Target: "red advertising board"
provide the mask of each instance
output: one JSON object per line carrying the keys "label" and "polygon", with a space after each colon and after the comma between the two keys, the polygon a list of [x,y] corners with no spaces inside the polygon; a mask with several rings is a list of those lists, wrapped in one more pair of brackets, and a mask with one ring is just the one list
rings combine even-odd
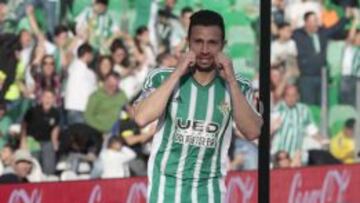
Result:
{"label": "red advertising board", "polygon": [[[271,172],[271,202],[280,203],[360,203],[360,165],[349,165],[347,166],[333,166],[293,169],[276,170]],[[146,202],[146,195],[147,191],[146,178],[131,178],[127,179],[116,179],[66,182],[8,185],[4,185],[0,186],[0,202],[3,203],[66,203],[70,202],[83,203],[141,203]],[[241,172],[239,173],[229,173],[226,180],[227,186],[227,192],[224,203],[257,203],[257,176],[256,172]]]}

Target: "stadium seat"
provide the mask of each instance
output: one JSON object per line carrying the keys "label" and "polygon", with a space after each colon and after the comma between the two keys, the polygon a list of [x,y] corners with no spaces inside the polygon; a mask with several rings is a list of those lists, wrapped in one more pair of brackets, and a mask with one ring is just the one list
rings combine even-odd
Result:
{"label": "stadium seat", "polygon": [[223,13],[228,10],[230,6],[230,2],[227,0],[202,0],[202,6],[204,9],[208,9],[217,11],[218,12]]}
{"label": "stadium seat", "polygon": [[70,181],[79,180],[79,179],[76,173],[70,170],[65,170],[67,171],[63,171],[60,176],[60,180],[63,181]]}
{"label": "stadium seat", "polygon": [[343,41],[331,41],[328,43],[327,56],[327,61],[329,65],[330,71],[330,76],[331,78],[339,76],[341,73],[341,64],[345,42]]}
{"label": "stadium seat", "polygon": [[310,109],[313,120],[316,124],[318,126],[320,126],[321,122],[320,124],[321,116],[321,107],[316,105],[309,105],[309,109]]}
{"label": "stadium seat", "polygon": [[329,118],[328,123],[330,130],[330,135],[333,136],[341,130],[346,120],[350,118],[355,118],[357,117],[357,113],[353,106],[347,105],[336,105],[332,107],[331,106],[329,113]]}
{"label": "stadium seat", "polygon": [[72,13],[73,16],[75,17],[79,15],[84,9],[85,8],[91,5],[92,4],[92,0],[77,0],[73,2]]}
{"label": "stadium seat", "polygon": [[151,2],[153,1],[143,1],[138,0],[136,1],[135,2],[135,13],[136,13],[133,25],[133,29],[130,29],[134,31],[135,31],[137,27],[145,25],[147,25],[149,20],[151,7]]}

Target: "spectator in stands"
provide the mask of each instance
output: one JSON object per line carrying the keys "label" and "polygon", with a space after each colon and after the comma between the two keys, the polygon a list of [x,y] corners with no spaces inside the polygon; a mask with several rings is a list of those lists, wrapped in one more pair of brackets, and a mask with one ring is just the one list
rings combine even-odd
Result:
{"label": "spectator in stands", "polygon": [[[45,54],[52,55],[55,60],[55,67],[56,73],[60,75],[64,75],[67,68],[71,61],[73,57],[72,51],[73,51],[81,39],[79,37],[69,38],[69,31],[68,27],[61,25],[55,27],[54,31],[53,42],[46,39],[42,30],[40,29],[35,16],[34,10],[32,6],[28,6],[27,11],[28,18],[33,32],[37,37],[37,46],[42,46],[41,48],[45,50]],[[35,55],[39,54],[40,59],[43,58],[41,54],[37,53],[38,51],[34,50],[36,51]],[[32,65],[38,65],[37,60],[35,60]]]}
{"label": "spectator in stands", "polygon": [[165,0],[164,10],[167,15],[171,18],[175,19],[179,18],[173,13],[173,10],[177,2],[177,0]]}
{"label": "spectator in stands", "polygon": [[103,171],[101,177],[104,178],[121,178],[130,177],[129,162],[135,159],[136,157],[136,153],[130,148],[124,145],[119,137],[113,137],[109,140],[107,148],[102,150],[99,156],[100,161],[102,165]]}
{"label": "spectator in stands", "polygon": [[[4,71],[0,70],[0,92],[3,92],[4,91],[4,84],[6,80],[7,76]],[[3,100],[3,93],[2,93],[0,97],[0,100]]]}
{"label": "spectator in stands", "polygon": [[28,148],[27,138],[28,136],[32,137],[39,143],[40,147],[40,151],[34,152],[36,157],[40,162],[42,167],[45,174],[55,174],[56,158],[55,152],[59,149],[59,136],[60,128],[59,124],[60,118],[59,110],[53,107],[55,99],[55,96],[52,90],[48,89],[43,91],[41,102],[41,104],[31,108],[26,112],[22,125],[21,136],[21,144],[22,148]]}
{"label": "spectator in stands", "polygon": [[141,26],[136,29],[136,34],[134,40],[135,49],[134,50],[136,63],[134,64],[141,69],[145,69],[146,72],[149,68],[153,68],[155,65],[155,54],[149,40],[149,31],[147,27],[145,26]]}
{"label": "spectator in stands", "polygon": [[87,105],[84,116],[85,116],[86,123],[101,132],[106,133],[110,131],[113,123],[117,120],[119,114],[123,106],[126,104],[127,100],[125,93],[118,88],[119,80],[119,75],[113,72],[107,75],[105,79],[104,87],[101,87],[90,96]]}
{"label": "spectator in stands", "polygon": [[[316,17],[320,22],[322,15],[321,17],[322,11],[322,6],[321,2],[309,0],[301,0],[296,2],[287,4],[285,8],[285,18],[287,22],[290,22],[292,27],[296,29],[299,28],[303,27],[305,23],[303,17],[306,13],[310,12],[315,13],[313,14],[317,16]],[[323,23],[319,22],[320,26]]]}
{"label": "spectator in stands", "polygon": [[0,93],[0,100],[4,100],[7,95],[12,84],[14,83],[17,69],[15,68],[19,60],[20,56],[21,46],[20,42],[20,38],[18,35],[10,34],[0,34],[0,64],[2,75],[2,79],[0,80],[3,80],[1,87],[2,86]]}
{"label": "spectator in stands", "polygon": [[282,98],[284,93],[285,88],[289,83],[290,85],[290,79],[296,74],[292,73],[293,69],[285,69],[284,64],[285,63],[280,63],[282,64],[275,65],[271,67],[271,83],[270,83],[272,98],[272,105],[276,105]]}
{"label": "spectator in stands", "polygon": [[101,54],[106,54],[108,51],[107,42],[111,37],[113,35],[119,32],[119,28],[116,24],[116,22],[111,14],[108,10],[108,0],[95,0],[92,7],[87,8],[81,12],[79,16],[76,17],[76,29],[77,33],[86,32],[88,35],[89,42],[91,46],[93,46],[95,50]]}
{"label": "spectator in stands", "polygon": [[130,43],[130,49],[134,51],[134,65],[130,68],[123,69],[123,73],[125,73],[126,77],[122,79],[119,86],[123,89],[127,96],[130,99],[137,95],[141,89],[144,81],[149,70],[155,66],[156,60],[155,62],[156,57],[152,47],[149,41],[149,33],[148,28],[144,26],[140,26],[136,31],[136,35],[133,43]]}
{"label": "spectator in stands", "polygon": [[342,60],[342,73],[339,99],[341,104],[347,104],[355,106],[356,100],[356,94],[354,94],[356,91],[356,82],[359,77],[360,79],[360,29],[357,29],[360,20],[360,16],[356,17],[353,22],[348,35],[344,52]]}
{"label": "spectator in stands", "polygon": [[127,77],[130,73],[131,73],[132,69],[130,66],[130,63],[128,50],[124,43],[121,39],[115,39],[112,43],[110,47],[111,55],[112,59],[114,62],[114,71],[118,73],[123,78]]}
{"label": "spectator in stands", "polygon": [[343,18],[334,26],[330,28],[324,28],[320,27],[317,16],[314,12],[307,12],[304,16],[305,26],[296,30],[295,31],[293,37],[296,43],[296,46],[298,50],[298,60],[300,72],[299,84],[299,88],[301,96],[302,101],[308,104],[312,104],[319,105],[321,101],[321,94],[318,93],[321,92],[321,69],[326,66],[326,49],[328,40],[333,37],[340,32],[342,32],[347,22],[349,21],[348,18]]}
{"label": "spectator in stands", "polygon": [[170,16],[165,10],[159,10],[157,14],[157,17],[154,28],[154,32],[156,37],[157,53],[162,53],[171,52],[170,41],[170,37],[171,35],[173,22],[177,20],[171,18],[171,14]]}
{"label": "spectator in stands", "polygon": [[304,139],[302,147],[302,162],[305,164],[307,164],[309,160],[309,153],[314,150],[316,150],[325,151],[329,144],[329,140],[327,138],[320,134],[319,130],[317,126],[313,124],[311,124],[306,128],[306,132],[307,136],[304,137]]}
{"label": "spectator in stands", "polygon": [[8,115],[6,113],[6,104],[4,101],[0,101],[0,150],[2,149],[4,145],[8,142],[9,138],[9,128],[12,123],[12,121]]}
{"label": "spectator in stands", "polygon": [[235,139],[235,143],[233,155],[233,159],[231,163],[231,166],[232,170],[253,170],[257,169],[258,161],[258,147],[253,143],[242,138],[236,137]]}
{"label": "spectator in stands", "polygon": [[6,6],[5,2],[0,2],[0,33],[6,32],[5,31],[5,20],[6,10]]}
{"label": "spectator in stands", "polygon": [[0,177],[3,173],[4,174],[11,172],[11,165],[14,157],[15,149],[12,145],[8,144],[7,144],[3,146],[3,147],[0,151]]}
{"label": "spectator in stands", "polygon": [[191,7],[184,7],[181,11],[180,19],[179,19],[178,23],[175,23],[170,38],[170,42],[171,50],[172,48],[174,54],[179,55],[186,47],[187,41],[186,43],[186,38],[188,29],[190,22],[190,18],[193,13],[193,11]]}
{"label": "spectator in stands", "polygon": [[290,59],[297,57],[297,50],[296,45],[293,39],[291,39],[292,35],[292,30],[289,23],[283,23],[278,26],[278,32],[279,34],[277,39],[272,42],[271,47],[271,64],[280,64],[281,62],[285,62],[289,60]]}
{"label": "spectator in stands", "polygon": [[69,125],[76,123],[84,123],[85,121],[83,114],[86,108],[87,103],[90,96],[97,88],[97,84],[96,73],[87,66],[92,62],[93,58],[93,49],[89,44],[85,43],[79,47],[77,55],[79,57],[73,61],[69,68],[68,75],[67,83],[65,91],[65,108],[67,111],[67,121]]}
{"label": "spectator in stands", "polygon": [[285,6],[285,1],[283,0],[272,0],[271,3],[271,20],[272,26],[276,26],[276,27],[284,23],[285,23],[285,10],[284,12]]}
{"label": "spectator in stands", "polygon": [[[76,49],[75,48],[76,42],[77,44],[76,38],[72,39],[69,36],[69,31],[68,27],[62,25],[58,25],[60,26],[55,27],[54,35],[54,39],[53,50],[54,48],[53,54],[55,61],[56,73],[59,74],[65,74],[64,72],[66,71],[73,57],[72,51]],[[71,42],[69,45],[69,41]]]}
{"label": "spectator in stands", "polygon": [[55,60],[53,56],[49,55],[45,55],[42,59],[41,63],[39,66],[35,66],[31,67],[32,69],[32,75],[34,79],[35,83],[35,87],[34,91],[35,95],[35,99],[39,105],[41,103],[42,97],[44,90],[48,89],[52,89],[54,91],[55,97],[55,105],[56,107],[60,107],[62,103],[62,96],[61,92],[62,82],[61,77],[60,75],[56,73],[55,66]]}
{"label": "spectator in stands", "polygon": [[77,123],[79,124],[74,124],[69,126],[61,135],[60,142],[60,147],[59,152],[60,158],[70,165],[70,169],[75,172],[78,172],[80,162],[84,162],[93,163],[97,158],[101,149],[103,140],[101,133],[95,129],[85,124]]}
{"label": "spectator in stands", "polygon": [[331,139],[330,144],[330,151],[334,157],[335,157],[341,161],[346,164],[353,163],[354,163],[355,159],[355,144],[354,135],[355,123],[355,119],[351,118],[346,121],[343,129]]}
{"label": "spectator in stands", "polygon": [[[24,100],[23,100],[22,96],[27,97],[29,96],[29,91],[25,84],[25,76],[26,64],[30,63],[30,58],[31,52],[34,47],[33,42],[33,38],[30,32],[26,30],[21,30],[18,39],[19,45],[15,45],[15,47],[11,50],[13,45],[7,45],[11,47],[6,47],[15,53],[8,55],[4,55],[4,59],[11,61],[11,65],[7,63],[5,71],[7,77],[7,81],[5,81],[5,90],[7,90],[4,97],[7,102],[9,112],[10,111],[14,110],[18,110],[21,108],[20,106]],[[19,121],[17,120],[22,117],[23,112],[19,112],[11,118],[15,121]]]}
{"label": "spectator in stands", "polygon": [[132,174],[137,176],[141,176],[146,175],[146,164],[148,155],[144,153],[143,149],[145,144],[154,136],[155,130],[156,125],[154,123],[149,125],[148,128],[140,128],[136,123],[134,119],[134,110],[131,104],[125,107],[120,116],[120,120],[115,123],[113,127],[112,132],[113,136],[117,136],[124,140],[124,144],[132,148],[137,154],[137,158],[129,163]]}
{"label": "spectator in stands", "polygon": [[177,63],[177,58],[173,55],[169,53],[163,53],[158,55],[157,60],[158,67],[175,67]]}
{"label": "spectator in stands", "polygon": [[291,158],[288,152],[283,150],[281,150],[276,153],[274,157],[274,168],[288,168],[301,167],[301,154],[298,150],[293,158]]}
{"label": "spectator in stands", "polygon": [[299,95],[297,87],[293,85],[288,85],[284,91],[284,97],[283,101],[280,101],[278,105],[274,107],[274,113],[278,114],[281,119],[281,125],[276,131],[273,136],[271,152],[274,154],[280,150],[284,150],[290,154],[290,158],[294,158],[296,152],[302,149],[303,140],[306,135],[306,131],[305,130],[307,126],[313,123],[310,111],[308,107],[305,104],[299,103]]}
{"label": "spectator in stands", "polygon": [[14,156],[14,160],[12,166],[12,172],[4,174],[5,175],[0,176],[0,184],[17,183],[28,183],[29,181],[26,177],[31,173],[32,167],[33,164],[31,155],[29,151],[25,150],[17,150]]}
{"label": "spectator in stands", "polygon": [[99,60],[98,58],[98,63],[96,67],[97,76],[99,84],[99,86],[103,86],[106,78],[111,72],[113,72],[114,65],[113,60],[111,57],[106,55],[107,56],[100,56]]}

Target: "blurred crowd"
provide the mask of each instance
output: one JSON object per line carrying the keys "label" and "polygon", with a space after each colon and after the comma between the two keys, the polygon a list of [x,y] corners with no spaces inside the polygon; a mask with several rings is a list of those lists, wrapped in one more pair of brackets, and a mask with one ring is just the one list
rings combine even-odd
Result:
{"label": "blurred crowd", "polygon": [[[175,67],[180,54],[187,49],[186,35],[191,13],[202,7],[185,6],[175,9],[180,2],[175,0],[154,0],[145,5],[149,17],[144,24],[134,27],[133,31],[126,30],[123,16],[119,17],[110,6],[116,0],[86,0],[83,7],[74,7],[81,1],[63,0],[0,0],[0,183],[19,182],[59,181],[98,178],[115,178],[146,175],[147,161],[151,148],[151,141],[156,129],[156,121],[142,128],[135,123],[133,105],[139,94],[148,72],[158,67]],[[355,82],[360,73],[360,57],[359,6],[356,1],[329,1],[272,0],[271,86],[271,142],[272,167],[295,167],[315,164],[338,163],[354,163],[354,153],[355,99]],[[242,138],[241,133],[234,128],[233,141],[229,151],[229,170],[249,170],[257,168],[258,151],[257,142],[250,142]],[[226,35],[230,38],[227,48],[237,51],[233,43],[241,47],[244,40],[238,31],[244,31],[244,38],[252,35],[257,38],[258,15],[249,24],[248,29],[235,29]],[[327,135],[321,129],[322,77],[324,68],[327,74],[329,119]],[[257,69],[254,64],[235,59],[234,66],[253,66],[248,69],[241,69],[252,82],[256,97],[259,90]],[[257,51],[260,44],[256,41],[239,50],[249,58],[246,51]],[[229,0],[232,6],[228,12],[244,2],[240,0]],[[234,22],[245,23],[244,18],[238,21],[235,14]],[[252,6],[258,7],[258,1],[251,1]],[[339,112],[345,115],[338,119]],[[257,61],[255,54],[252,61]]]}
{"label": "blurred crowd", "polygon": [[[0,0],[0,7],[0,178],[0,183],[78,180],[96,178],[120,178],[134,176],[147,176],[147,161],[151,148],[151,142],[156,130],[156,122],[140,128],[134,120],[134,112],[133,105],[141,91],[143,83],[149,71],[161,67],[175,67],[179,57],[187,48],[186,36],[190,17],[195,9],[189,6],[182,6],[176,13],[174,8],[178,2],[174,0],[154,1],[147,5],[149,16],[147,23],[135,27],[133,33],[124,27],[124,18],[118,19],[110,5],[116,0],[95,0],[81,1],[85,5],[75,13],[75,4],[79,1],[41,0]],[[234,144],[229,154],[229,170],[253,169],[257,168],[257,145],[234,136]]]}
{"label": "blurred crowd", "polygon": [[297,167],[311,165],[345,163],[355,163],[356,158],[355,149],[355,130],[357,113],[356,106],[356,82],[360,77],[360,19],[359,0],[272,0],[271,16],[271,88],[271,154],[274,168]]}

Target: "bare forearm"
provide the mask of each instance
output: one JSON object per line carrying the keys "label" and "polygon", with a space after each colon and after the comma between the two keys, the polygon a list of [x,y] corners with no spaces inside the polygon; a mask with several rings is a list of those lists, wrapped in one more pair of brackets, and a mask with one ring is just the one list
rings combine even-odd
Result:
{"label": "bare forearm", "polygon": [[56,127],[52,130],[51,135],[51,141],[53,142],[57,142],[59,138],[59,127]]}
{"label": "bare forearm", "polygon": [[181,76],[181,74],[180,74],[175,70],[165,82],[148,97],[141,102],[136,106],[135,113],[135,120],[140,126],[144,126],[153,121],[159,118],[163,113],[165,109],[168,102],[169,98],[173,91],[177,83]]}
{"label": "bare forearm", "polygon": [[236,81],[229,83],[231,98],[233,106],[233,115],[236,125],[240,131],[246,138],[251,139],[255,139],[260,135],[260,131],[262,123],[262,118],[256,113],[254,111],[250,105],[247,101],[245,96],[242,93]]}

